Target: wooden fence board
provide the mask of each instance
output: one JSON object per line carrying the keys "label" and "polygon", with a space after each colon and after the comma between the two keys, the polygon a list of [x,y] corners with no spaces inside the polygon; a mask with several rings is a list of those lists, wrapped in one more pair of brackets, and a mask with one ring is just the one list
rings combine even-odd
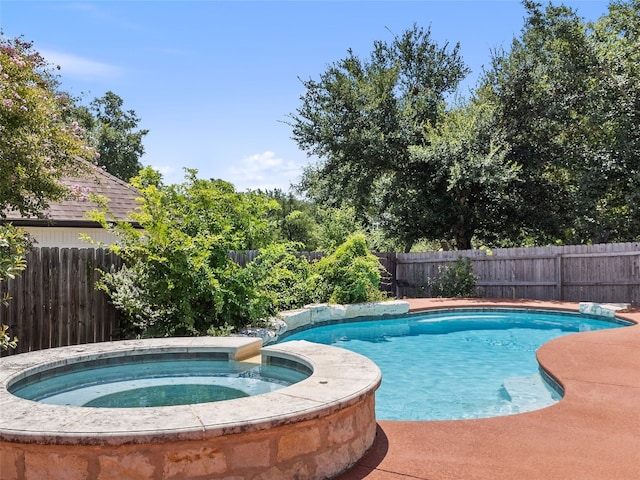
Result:
{"label": "wooden fence board", "polygon": [[33,331],[35,348],[38,349],[48,348],[48,345],[44,345],[43,332],[43,321],[41,313],[42,278],[41,252],[36,250],[32,252],[33,254],[31,260],[34,264],[33,274],[29,278],[28,286],[29,306],[29,314],[31,322],[31,331]]}
{"label": "wooden fence board", "polygon": [[49,270],[48,274],[49,294],[50,330],[50,346],[61,345],[59,335],[61,328],[60,326],[62,313],[59,307],[60,303],[61,261],[59,248],[56,247],[49,250],[50,256]]}
{"label": "wooden fence board", "polygon": [[69,345],[74,345],[79,344],[78,337],[79,312],[80,308],[78,292],[79,294],[79,267],[78,248],[70,248],[69,287],[67,291],[69,305],[73,305],[75,307],[69,309],[68,336]]}
{"label": "wooden fence board", "polygon": [[[31,320],[27,310],[27,303],[26,298],[28,298],[28,291],[27,287],[28,283],[24,277],[21,275],[16,278],[14,293],[13,291],[12,295],[16,300],[19,318],[26,319],[26,322],[18,322],[18,329],[17,329],[19,338],[23,338],[20,334],[26,335],[30,330],[31,326],[30,322]],[[21,342],[19,346],[25,344]]]}
{"label": "wooden fence board", "polygon": [[51,278],[50,273],[51,255],[42,255],[42,301],[41,299],[43,322],[42,326],[43,330],[43,338],[47,349],[52,345],[52,327],[50,306],[51,290]]}
{"label": "wooden fence board", "polygon": [[388,293],[395,294],[395,292],[397,287],[395,279],[396,263],[396,254],[393,252],[381,252],[376,254],[379,260],[384,267],[384,271],[381,276],[381,280],[380,289]]}
{"label": "wooden fence board", "polygon": [[61,268],[60,272],[59,293],[59,302],[57,306],[59,313],[60,322],[58,326],[58,342],[62,345],[70,345],[69,331],[70,311],[69,313],[70,307],[68,301],[69,278],[70,262],[70,249],[63,248],[65,249],[60,249],[60,262]]}

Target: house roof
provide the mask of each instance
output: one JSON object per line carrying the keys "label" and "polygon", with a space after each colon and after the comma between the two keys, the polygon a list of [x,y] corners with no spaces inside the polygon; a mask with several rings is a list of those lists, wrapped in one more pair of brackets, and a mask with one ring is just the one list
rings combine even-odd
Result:
{"label": "house roof", "polygon": [[44,218],[30,217],[23,217],[17,212],[7,212],[5,220],[19,226],[96,226],[96,223],[87,218],[87,213],[100,207],[90,199],[88,194],[92,193],[107,198],[109,211],[118,221],[131,221],[130,215],[139,205],[136,199],[140,196],[135,188],[99,167],[91,165],[83,176],[61,178],[61,183],[70,188],[74,194],[71,198],[56,202],[51,202],[49,207],[44,213]]}

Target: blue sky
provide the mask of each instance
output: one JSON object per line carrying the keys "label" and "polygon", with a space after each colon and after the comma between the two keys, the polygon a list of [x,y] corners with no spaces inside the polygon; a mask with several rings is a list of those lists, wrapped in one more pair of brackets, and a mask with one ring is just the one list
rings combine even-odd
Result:
{"label": "blue sky", "polygon": [[[328,65],[345,57],[348,49],[365,58],[376,40],[388,41],[414,24],[431,28],[432,37],[441,44],[459,42],[463,58],[472,71],[463,88],[472,87],[494,48],[509,47],[512,38],[520,33],[525,12],[519,0],[377,1],[61,1],[0,0],[0,27],[8,38],[23,35],[51,62],[61,66],[62,89],[90,101],[110,90],[124,99],[124,109],[133,109],[141,119],[140,127],[150,131],[144,140],[146,152],[141,162],[162,171],[166,183],[180,183],[184,177],[183,168],[196,168],[201,178],[219,178],[232,182],[237,189],[262,188],[288,190],[298,179],[303,166],[313,161],[291,139],[291,129],[286,123],[287,115],[296,111],[304,91],[299,79],[318,78]],[[585,18],[594,20],[606,12],[608,2],[598,0],[564,1]]]}

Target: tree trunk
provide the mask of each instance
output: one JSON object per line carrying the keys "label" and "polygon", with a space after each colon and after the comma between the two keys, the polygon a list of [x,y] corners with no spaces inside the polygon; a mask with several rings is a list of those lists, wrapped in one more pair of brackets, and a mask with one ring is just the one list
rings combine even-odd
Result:
{"label": "tree trunk", "polygon": [[471,243],[472,237],[473,235],[469,232],[458,232],[455,239],[456,245],[457,250],[469,250],[472,248]]}

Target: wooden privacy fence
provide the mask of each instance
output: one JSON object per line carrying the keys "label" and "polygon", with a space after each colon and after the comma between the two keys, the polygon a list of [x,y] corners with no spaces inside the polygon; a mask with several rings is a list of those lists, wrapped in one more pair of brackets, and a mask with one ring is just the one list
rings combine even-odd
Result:
{"label": "wooden privacy fence", "polygon": [[504,249],[396,254],[395,280],[397,284],[396,293],[397,297],[428,297],[432,294],[428,280],[437,278],[442,267],[452,264],[460,256],[471,259],[474,272],[478,277],[479,296],[494,298],[524,298],[545,300],[584,301],[640,304],[640,243],[612,244]]}
{"label": "wooden privacy fence", "polygon": [[[439,269],[454,262],[460,256],[471,258],[481,296],[497,298],[519,298],[640,304],[640,243],[585,246],[497,249],[490,252],[480,250],[402,254],[398,253],[376,253],[387,271],[381,288],[399,298],[430,296],[429,280],[438,277]],[[122,260],[103,249],[83,248],[35,248],[29,253],[26,270],[13,280],[0,282],[0,297],[9,294],[12,298],[8,307],[0,307],[0,322],[9,326],[11,335],[19,337],[18,348],[4,355],[61,346],[112,340],[118,329],[118,314],[105,294],[94,289],[100,269],[119,268]],[[243,267],[257,256],[258,251],[232,252],[231,257]],[[310,259],[321,258],[321,252],[302,253]]]}
{"label": "wooden privacy fence", "polygon": [[0,296],[7,294],[11,297],[8,307],[0,307],[0,323],[10,326],[9,334],[19,337],[18,348],[6,353],[18,353],[60,346],[98,342],[111,340],[118,327],[118,313],[110,303],[106,294],[96,290],[95,285],[99,275],[98,268],[120,267],[121,260],[104,249],[82,248],[33,248],[27,258],[27,269],[14,279],[0,282]]}

